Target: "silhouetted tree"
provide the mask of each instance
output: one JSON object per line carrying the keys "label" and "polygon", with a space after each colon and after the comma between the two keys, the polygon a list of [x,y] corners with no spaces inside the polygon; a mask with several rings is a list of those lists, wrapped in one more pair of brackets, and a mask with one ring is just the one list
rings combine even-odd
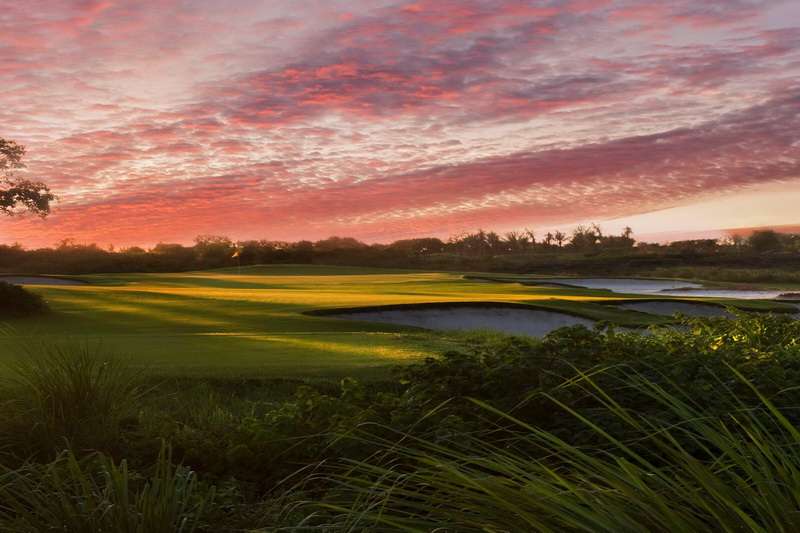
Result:
{"label": "silhouetted tree", "polygon": [[193,248],[186,247],[180,244],[158,243],[151,251],[162,266],[163,270],[180,271],[196,266],[197,262]]}
{"label": "silhouetted tree", "polygon": [[594,229],[597,236],[597,241],[602,248],[616,250],[632,248],[636,241],[632,238],[633,230],[629,227],[625,227],[621,235],[617,236],[612,235],[604,236],[600,230],[595,224],[591,227]]}
{"label": "silhouetted tree", "polygon": [[715,253],[718,249],[718,243],[716,239],[697,239],[691,240],[674,241],[670,243],[668,248],[682,253],[696,254],[710,254]]}
{"label": "silhouetted tree", "polygon": [[318,241],[314,244],[314,250],[322,252],[327,252],[343,250],[355,250],[367,248],[369,245],[350,237],[344,237],[332,236],[326,239]]}
{"label": "silhouetted tree", "polygon": [[763,230],[754,232],[748,239],[748,245],[754,250],[758,252],[776,251],[781,249],[782,247],[781,239],[779,234],[773,230]]}
{"label": "silhouetted tree", "polygon": [[602,233],[596,223],[589,226],[579,225],[573,231],[570,244],[576,249],[583,250],[594,248],[602,240]]}
{"label": "silhouetted tree", "polygon": [[12,216],[28,212],[44,217],[50,212],[50,203],[56,199],[46,185],[40,182],[14,178],[14,171],[24,168],[23,158],[25,153],[25,148],[13,141],[0,138],[0,213]]}
{"label": "silhouetted tree", "polygon": [[[483,256],[491,254],[491,248],[487,234],[484,230],[479,230],[475,233],[468,233],[453,237],[449,242],[449,247],[454,251],[473,256]],[[499,242],[499,236],[496,235],[490,239],[497,238]]]}
{"label": "silhouetted tree", "polygon": [[231,259],[235,249],[233,242],[227,236],[209,235],[199,235],[195,240],[194,253],[201,266],[206,267],[220,267],[231,263]]}
{"label": "silhouetted tree", "polygon": [[564,233],[560,231],[556,231],[553,237],[557,243],[559,247],[562,247],[564,242],[565,241],[567,237]]}
{"label": "silhouetted tree", "polygon": [[496,254],[504,252],[508,250],[504,248],[504,244],[502,240],[499,235],[495,232],[488,232],[485,237],[486,246],[491,254]]}
{"label": "silhouetted tree", "polygon": [[535,245],[537,241],[536,240],[535,232],[532,230],[526,228],[525,231],[525,235],[530,243],[531,245]]}
{"label": "silhouetted tree", "polygon": [[437,238],[419,238],[415,239],[407,239],[395,241],[386,247],[386,250],[395,253],[412,256],[435,254],[444,252],[445,247],[445,243]]}
{"label": "silhouetted tree", "polygon": [[508,251],[513,252],[519,252],[527,249],[530,244],[529,238],[526,234],[516,231],[510,231],[505,234],[505,241]]}

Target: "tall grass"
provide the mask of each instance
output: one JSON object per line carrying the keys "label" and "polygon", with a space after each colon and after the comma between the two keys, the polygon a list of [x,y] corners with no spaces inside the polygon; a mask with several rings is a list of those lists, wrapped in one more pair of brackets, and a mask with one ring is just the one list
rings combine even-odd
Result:
{"label": "tall grass", "polygon": [[367,461],[351,462],[334,470],[333,479],[339,484],[340,500],[315,506],[321,513],[333,511],[336,518],[318,527],[347,531],[451,531],[516,532],[520,531],[643,532],[708,531],[745,532],[800,531],[800,433],[790,418],[756,390],[760,403],[754,408],[741,403],[720,379],[720,403],[730,407],[724,416],[711,416],[691,399],[691,393],[674,384],[663,386],[633,372],[624,384],[653,400],[661,409],[645,414],[615,401],[613,394],[599,387],[592,376],[584,373],[567,385],[588,392],[612,418],[601,425],[595,419],[550,397],[566,416],[575,417],[598,437],[602,444],[584,448],[505,414],[504,418],[519,430],[519,439],[501,444],[488,444],[479,438],[445,445],[404,435],[398,442],[384,441],[385,450]]}
{"label": "tall grass", "polygon": [[83,344],[67,343],[58,345],[43,345],[27,349],[0,373],[0,451],[24,457],[32,456],[41,459],[51,459],[64,450],[113,452],[119,444],[121,428],[136,419],[138,403],[145,391],[141,372],[132,369],[121,360],[107,355],[98,348]]}
{"label": "tall grass", "polygon": [[213,501],[213,489],[206,490],[198,486],[194,473],[182,467],[173,466],[169,453],[162,451],[151,476],[144,478],[129,471],[125,460],[118,464],[103,455],[91,455],[80,460],[71,452],[64,452],[55,461],[43,465],[31,463],[21,468],[0,473],[0,530],[21,533],[36,533],[48,531],[63,531],[73,533],[191,533],[201,525],[204,513]]}

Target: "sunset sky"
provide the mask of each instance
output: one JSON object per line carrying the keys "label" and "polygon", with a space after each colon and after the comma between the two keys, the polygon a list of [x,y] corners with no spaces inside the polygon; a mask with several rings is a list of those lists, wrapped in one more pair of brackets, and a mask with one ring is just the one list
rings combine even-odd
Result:
{"label": "sunset sky", "polygon": [[121,246],[190,241],[197,234],[224,234],[236,239],[314,240],[332,235],[350,235],[371,242],[426,235],[446,236],[467,230],[549,229],[593,220],[612,231],[631,223],[639,236],[800,223],[800,1],[737,0],[559,0],[549,1],[453,0],[393,1],[371,0],[72,0],[27,2],[0,0],[0,137],[16,140],[28,148],[26,176],[47,182],[60,198],[49,218],[0,219],[0,242],[44,247],[64,238]]}

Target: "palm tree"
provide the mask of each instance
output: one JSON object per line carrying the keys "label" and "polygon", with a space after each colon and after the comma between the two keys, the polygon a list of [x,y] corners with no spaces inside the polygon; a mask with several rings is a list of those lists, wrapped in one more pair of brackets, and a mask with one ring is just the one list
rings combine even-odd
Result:
{"label": "palm tree", "polygon": [[535,233],[534,231],[527,228],[525,230],[525,235],[529,241],[531,245],[535,245],[536,244],[536,240]]}

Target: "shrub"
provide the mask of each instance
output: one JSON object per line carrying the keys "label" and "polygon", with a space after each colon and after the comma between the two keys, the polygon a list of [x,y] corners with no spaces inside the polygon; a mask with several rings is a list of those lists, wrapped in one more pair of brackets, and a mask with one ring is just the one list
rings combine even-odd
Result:
{"label": "shrub", "polygon": [[345,379],[336,387],[324,392],[307,385],[300,385],[291,396],[266,402],[227,397],[205,391],[184,404],[179,411],[169,413],[156,409],[148,409],[142,427],[151,437],[168,439],[178,458],[198,471],[219,479],[233,476],[256,492],[270,491],[282,480],[300,468],[327,458],[359,455],[351,440],[338,438],[338,434],[346,432],[365,420],[386,417],[375,413],[382,406],[374,394],[367,394],[356,380]]}
{"label": "shrub", "polygon": [[49,464],[28,464],[16,470],[7,470],[0,473],[0,530],[24,533],[36,533],[46,531],[144,533],[191,533],[197,529],[214,497],[214,490],[200,487],[192,471],[171,463],[169,453],[162,452],[150,476],[143,476],[130,471],[125,461],[118,463],[102,455],[92,455],[79,460],[72,452],[65,452]]}
{"label": "shrub", "polygon": [[728,409],[724,415],[712,415],[693,401],[691,389],[661,384],[632,371],[625,380],[627,386],[658,404],[667,417],[653,417],[601,387],[588,373],[565,385],[589,392],[635,438],[621,440],[604,424],[548,395],[552,406],[596,434],[599,445],[587,449],[547,431],[505,415],[484,404],[482,408],[504,418],[518,429],[518,439],[497,446],[481,436],[446,446],[405,435],[384,444],[386,450],[367,461],[349,462],[332,472],[341,489],[340,499],[314,506],[318,510],[340,512],[322,526],[336,530],[403,531],[579,531],[590,532],[753,531],[796,531],[800,526],[800,457],[798,428],[737,372],[729,370],[719,383],[733,377],[759,397],[759,405],[754,408],[739,401],[737,395],[721,386],[718,390],[718,404]]}
{"label": "shrub", "polygon": [[74,344],[42,345],[23,354],[8,365],[0,386],[0,445],[7,452],[22,457],[52,458],[64,449],[114,452],[119,448],[121,431],[125,425],[135,421],[140,399],[144,392],[141,375],[118,359],[112,358],[91,346]]}
{"label": "shrub", "polygon": [[41,313],[47,310],[47,306],[43,298],[39,295],[26,290],[22,287],[2,281],[0,281],[0,318],[12,318],[26,316]]}
{"label": "shrub", "polygon": [[[800,380],[800,321],[781,315],[741,315],[735,320],[720,318],[685,318],[675,327],[660,327],[651,330],[648,335],[610,330],[590,330],[581,326],[560,329],[539,340],[496,336],[475,336],[470,339],[467,348],[411,365],[401,371],[402,380],[409,385],[405,396],[421,410],[429,409],[444,401],[469,397],[481,399],[541,424],[553,418],[551,407],[529,399],[532,392],[554,390],[579,370],[586,371],[600,365],[612,367],[600,377],[606,387],[619,386],[624,375],[632,368],[656,381],[673,380],[692,388],[696,401],[712,405],[716,403],[717,376],[730,365],[742,373],[768,395],[782,395],[774,400],[782,403],[800,401],[798,391],[787,390]],[[474,404],[462,401],[450,401],[450,408],[475,412]],[[733,383],[740,395],[756,400],[747,387]],[[574,396],[577,392],[561,388],[559,394]],[[569,401],[580,401],[576,396]]]}

